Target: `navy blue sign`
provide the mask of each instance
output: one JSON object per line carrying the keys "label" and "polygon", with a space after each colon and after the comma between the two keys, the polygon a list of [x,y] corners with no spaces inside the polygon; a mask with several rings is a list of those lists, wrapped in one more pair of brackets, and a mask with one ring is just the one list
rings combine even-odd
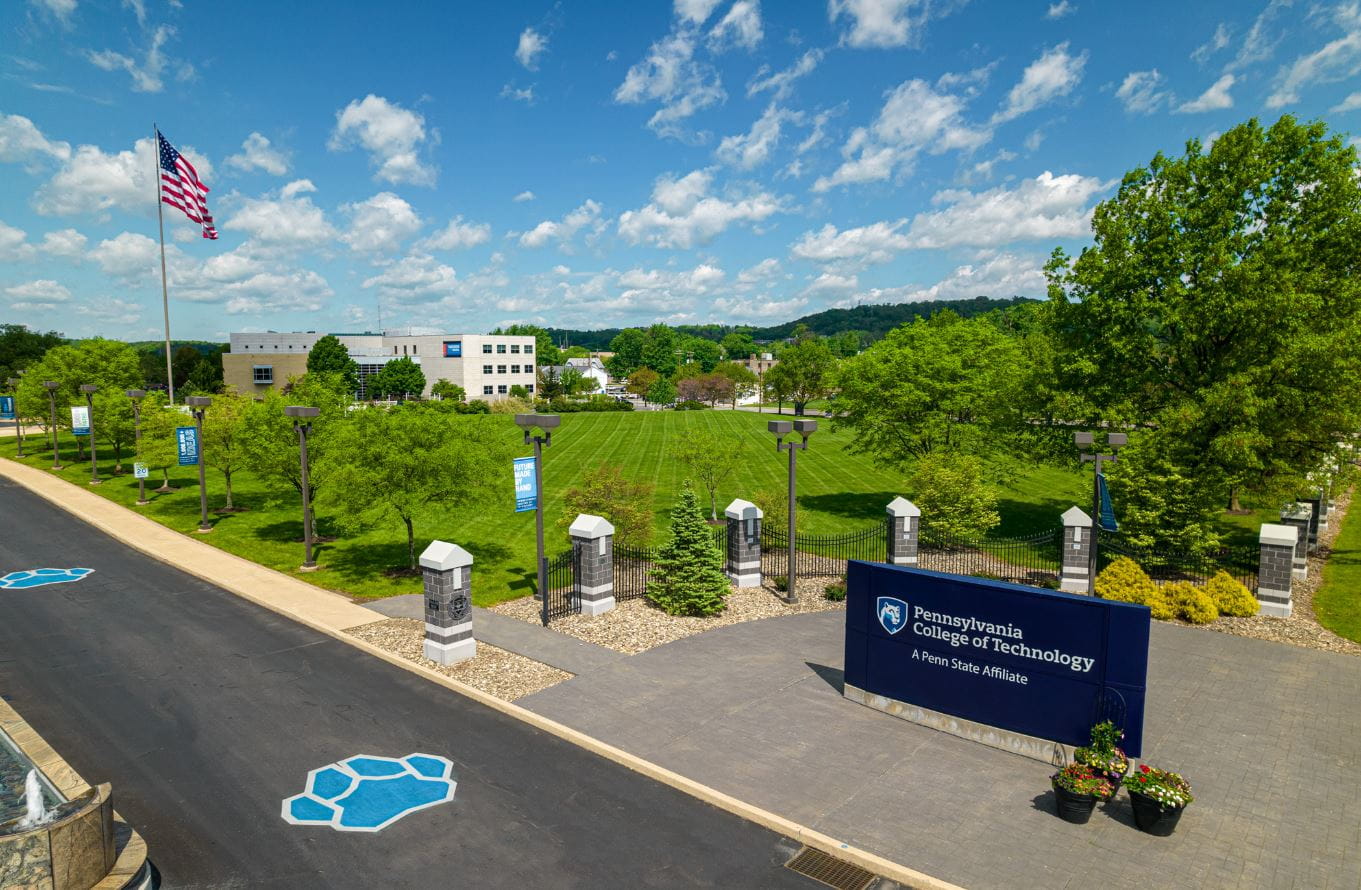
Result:
{"label": "navy blue sign", "polygon": [[11,420],[15,419],[15,404],[13,396],[0,396],[0,419],[6,419]]}
{"label": "navy blue sign", "polygon": [[178,464],[184,466],[198,464],[200,455],[198,433],[196,427],[190,426],[176,428]]}
{"label": "navy blue sign", "polygon": [[1097,481],[1099,497],[1099,522],[1100,528],[1106,531],[1119,532],[1118,522],[1115,516],[1105,474],[1097,474]]}
{"label": "navy blue sign", "polygon": [[1124,751],[1137,757],[1141,750],[1150,619],[1147,607],[1007,583],[882,564],[852,561],[848,565],[845,682],[867,692],[980,723],[1069,745],[1087,745],[1092,724],[1109,718],[1125,730]]}
{"label": "navy blue sign", "polygon": [[461,357],[461,341],[443,341],[444,357]]}

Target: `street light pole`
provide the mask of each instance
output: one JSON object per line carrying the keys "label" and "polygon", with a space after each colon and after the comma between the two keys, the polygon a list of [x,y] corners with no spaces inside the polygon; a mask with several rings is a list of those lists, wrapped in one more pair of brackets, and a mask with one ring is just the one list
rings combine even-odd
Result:
{"label": "street light pole", "polygon": [[294,406],[284,406],[285,415],[293,418],[294,429],[298,431],[300,448],[300,461],[305,551],[305,561],[301,567],[302,571],[314,571],[317,567],[314,557],[314,540],[313,536],[307,442],[307,436],[311,428],[311,419],[318,416],[320,409],[316,407]]}
{"label": "street light pole", "polygon": [[23,448],[23,440],[22,417],[19,410],[18,397],[18,388],[20,381],[16,376],[11,378],[7,378],[6,382],[14,394],[13,399],[17,445],[17,452],[16,457],[21,458],[25,456]]}
{"label": "street light pole", "polygon": [[[549,414],[516,414],[515,423],[523,429],[524,445],[533,444],[535,461],[537,568],[537,590],[541,603],[541,622],[546,628],[549,623],[549,599],[547,593],[547,564],[544,541],[543,520],[543,481],[542,448],[551,445],[551,431],[560,425],[560,416]],[[530,435],[535,430],[543,430],[543,436]]]}
{"label": "street light pole", "polygon": [[[817,428],[817,420],[776,421],[768,421],[768,430],[777,436],[777,451],[789,451],[788,468],[788,541],[787,570],[786,574],[788,591],[787,601],[792,604],[798,602],[796,560],[796,492],[797,452],[808,448],[808,440]],[[792,431],[799,432],[802,442],[784,441],[784,437]]]}
{"label": "street light pole", "polygon": [[[136,456],[140,459],[140,401],[146,394],[146,390],[130,389],[124,392],[131,400],[132,409],[134,417],[134,435]],[[138,505],[144,505],[148,503],[145,497],[145,479],[138,476]]]}
{"label": "street light pole", "polygon": [[208,523],[206,489],[203,432],[203,423],[206,409],[211,403],[211,398],[203,396],[189,396],[184,401],[191,409],[196,422],[197,433],[196,438],[198,453],[197,458],[200,501],[200,523],[198,529],[199,533],[206,533],[212,531],[212,526]]}
{"label": "street light pole", "polygon": [[56,381],[46,381],[42,384],[48,391],[51,411],[50,418],[50,426],[52,442],[53,462],[51,469],[59,471],[63,468],[59,461],[56,412],[56,404],[55,393],[60,384]]}
{"label": "street light pole", "polygon": [[88,417],[91,459],[91,485],[97,485],[101,483],[97,470],[95,422],[93,408],[93,394],[98,390],[98,386],[94,384],[82,384],[79,388],[85,395],[87,403],[87,413]]}
{"label": "street light pole", "polygon": [[1103,462],[1119,462],[1115,453],[1127,444],[1127,433],[1107,433],[1107,444],[1112,453],[1103,455],[1098,448],[1090,454],[1087,450],[1095,447],[1095,438],[1093,432],[1074,432],[1074,442],[1082,452],[1081,457],[1082,462],[1094,461],[1094,476],[1092,494],[1092,509],[1091,516],[1093,521],[1088,559],[1088,596],[1095,596],[1095,580],[1098,564],[1098,550],[1100,530],[1100,480]]}

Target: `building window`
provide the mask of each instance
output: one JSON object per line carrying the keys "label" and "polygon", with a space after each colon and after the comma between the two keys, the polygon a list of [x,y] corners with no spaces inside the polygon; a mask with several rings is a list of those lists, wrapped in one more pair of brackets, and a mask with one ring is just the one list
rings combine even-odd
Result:
{"label": "building window", "polygon": [[493,392],[493,387],[490,385],[485,385],[483,388],[483,395],[491,395]]}
{"label": "building window", "polygon": [[493,365],[482,365],[482,372],[485,374],[489,374],[493,373]]}
{"label": "building window", "polygon": [[512,344],[510,347],[510,352],[513,354],[518,354],[520,351],[520,344]]}
{"label": "building window", "polygon": [[418,348],[417,344],[412,344],[411,350],[413,355],[417,354]]}
{"label": "building window", "polygon": [[506,354],[506,344],[496,344],[496,352],[499,354]]}
{"label": "building window", "polygon": [[524,346],[524,354],[532,354],[534,350],[533,345],[528,345],[528,344]]}
{"label": "building window", "polygon": [[534,384],[528,384],[526,387],[527,390],[531,395],[534,391]]}
{"label": "building window", "polygon": [[515,374],[519,374],[521,369],[521,365],[511,365],[511,373]]}
{"label": "building window", "polygon": [[407,346],[406,344],[402,344],[402,354],[405,355],[407,354]]}
{"label": "building window", "polygon": [[253,382],[256,384],[273,384],[273,375],[272,366],[253,366]]}
{"label": "building window", "polygon": [[444,357],[461,357],[461,341],[443,341]]}
{"label": "building window", "polygon": [[483,344],[482,349],[483,354],[490,354],[494,351],[491,344]]}
{"label": "building window", "polygon": [[508,386],[503,384],[497,387],[498,394],[506,394],[508,390]]}
{"label": "building window", "polygon": [[497,365],[497,374],[503,374],[507,373],[507,365]]}

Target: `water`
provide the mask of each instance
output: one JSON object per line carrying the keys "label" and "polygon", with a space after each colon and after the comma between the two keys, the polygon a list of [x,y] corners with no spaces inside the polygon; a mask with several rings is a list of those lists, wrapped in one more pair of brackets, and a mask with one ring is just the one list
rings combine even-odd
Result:
{"label": "water", "polygon": [[19,820],[18,826],[23,829],[30,829],[44,824],[51,815],[45,807],[43,789],[36,769],[30,769],[25,780],[25,816]]}
{"label": "water", "polygon": [[43,815],[50,818],[53,812],[63,801],[4,733],[0,731],[0,834],[21,830],[16,823],[30,816],[36,803]]}

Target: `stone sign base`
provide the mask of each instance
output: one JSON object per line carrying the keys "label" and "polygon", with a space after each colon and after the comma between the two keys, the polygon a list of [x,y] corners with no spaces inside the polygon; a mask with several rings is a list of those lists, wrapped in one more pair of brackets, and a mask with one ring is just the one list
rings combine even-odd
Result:
{"label": "stone sign base", "polygon": [[1056,766],[1062,766],[1071,759],[1071,751],[1060,743],[994,727],[871,693],[848,684],[843,684],[843,693],[846,698],[898,718],[1015,754]]}

